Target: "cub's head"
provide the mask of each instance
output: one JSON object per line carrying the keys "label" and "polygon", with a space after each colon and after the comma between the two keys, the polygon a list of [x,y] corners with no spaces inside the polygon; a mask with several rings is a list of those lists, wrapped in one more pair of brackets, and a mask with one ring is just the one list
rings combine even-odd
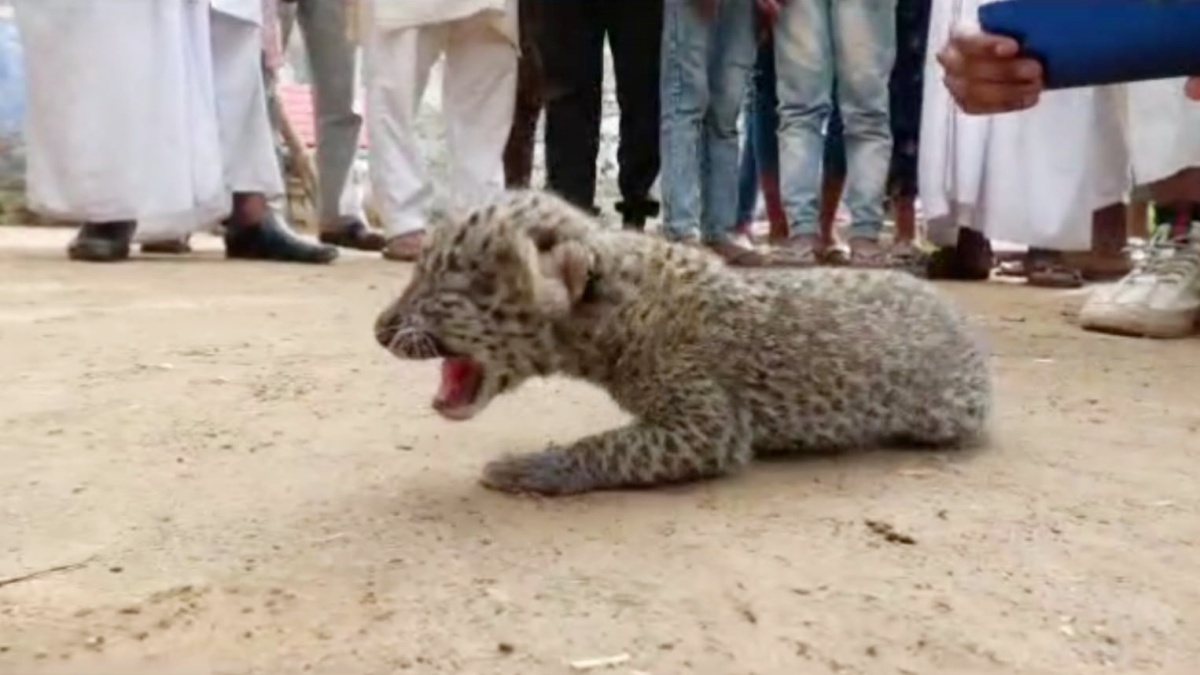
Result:
{"label": "cub's head", "polygon": [[427,231],[423,248],[407,288],[379,314],[374,327],[376,341],[398,359],[442,359],[441,383],[432,405],[444,417],[460,421],[475,416],[498,394],[511,390],[531,376],[550,374],[555,368],[553,324],[569,317],[587,299],[593,285],[593,254],[587,243],[596,226],[589,217],[549,194],[515,191],[464,216],[449,218]]}

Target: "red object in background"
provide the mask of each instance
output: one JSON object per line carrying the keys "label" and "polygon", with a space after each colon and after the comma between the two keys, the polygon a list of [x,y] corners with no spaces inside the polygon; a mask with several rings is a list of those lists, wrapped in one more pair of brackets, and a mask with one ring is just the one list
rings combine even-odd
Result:
{"label": "red object in background", "polygon": [[[307,148],[316,148],[316,128],[311,89],[310,85],[302,84],[277,84],[276,91],[281,106],[298,136]],[[359,149],[365,149],[369,148],[365,124],[360,134]]]}

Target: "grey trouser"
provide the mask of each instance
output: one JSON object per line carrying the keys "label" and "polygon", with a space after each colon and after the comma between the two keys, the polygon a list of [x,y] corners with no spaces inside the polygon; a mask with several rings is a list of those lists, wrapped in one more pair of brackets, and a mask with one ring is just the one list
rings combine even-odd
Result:
{"label": "grey trouser", "polygon": [[294,22],[298,23],[306,45],[314,95],[314,111],[317,128],[317,147],[316,158],[319,188],[319,208],[321,227],[325,228],[362,215],[356,212],[341,213],[340,204],[358,149],[358,143],[363,122],[362,117],[354,111],[356,47],[347,37],[346,0],[298,0],[294,14],[286,9],[281,13],[281,28],[283,43],[287,44]]}

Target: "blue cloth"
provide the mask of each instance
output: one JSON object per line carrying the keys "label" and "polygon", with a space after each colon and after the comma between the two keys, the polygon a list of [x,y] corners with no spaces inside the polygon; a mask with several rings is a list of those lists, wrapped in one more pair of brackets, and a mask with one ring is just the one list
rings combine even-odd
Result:
{"label": "blue cloth", "polygon": [[1009,0],[981,6],[979,10],[979,24],[986,32],[1010,36],[1020,43],[1024,52],[1040,61],[1044,67],[1046,89],[1058,89],[1200,75],[1200,0]]}

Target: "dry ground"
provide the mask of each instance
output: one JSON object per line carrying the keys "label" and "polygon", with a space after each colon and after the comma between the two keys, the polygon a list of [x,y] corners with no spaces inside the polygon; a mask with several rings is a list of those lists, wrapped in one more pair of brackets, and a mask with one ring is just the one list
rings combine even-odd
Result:
{"label": "dry ground", "polygon": [[558,380],[530,385],[469,424],[449,424],[428,411],[437,366],[397,363],[373,344],[369,329],[377,309],[404,283],[406,267],[349,255],[330,268],[228,263],[213,250],[184,260],[149,260],[114,266],[67,264],[60,253],[68,231],[0,230],[0,579],[81,561],[83,566],[0,586],[0,674],[423,674],[534,675],[570,672],[570,659],[628,654],[629,660],[601,673],[681,675],[1190,673],[1200,661],[1199,341],[1151,342],[1090,335],[1070,325],[1078,297],[997,284],[949,287],[986,325],[994,342],[1000,401],[992,447],[962,456],[877,452],[839,458],[764,464],[739,477],[676,489],[541,501],[489,493],[474,481],[487,458],[617,424],[622,416],[602,394],[586,386]]}

